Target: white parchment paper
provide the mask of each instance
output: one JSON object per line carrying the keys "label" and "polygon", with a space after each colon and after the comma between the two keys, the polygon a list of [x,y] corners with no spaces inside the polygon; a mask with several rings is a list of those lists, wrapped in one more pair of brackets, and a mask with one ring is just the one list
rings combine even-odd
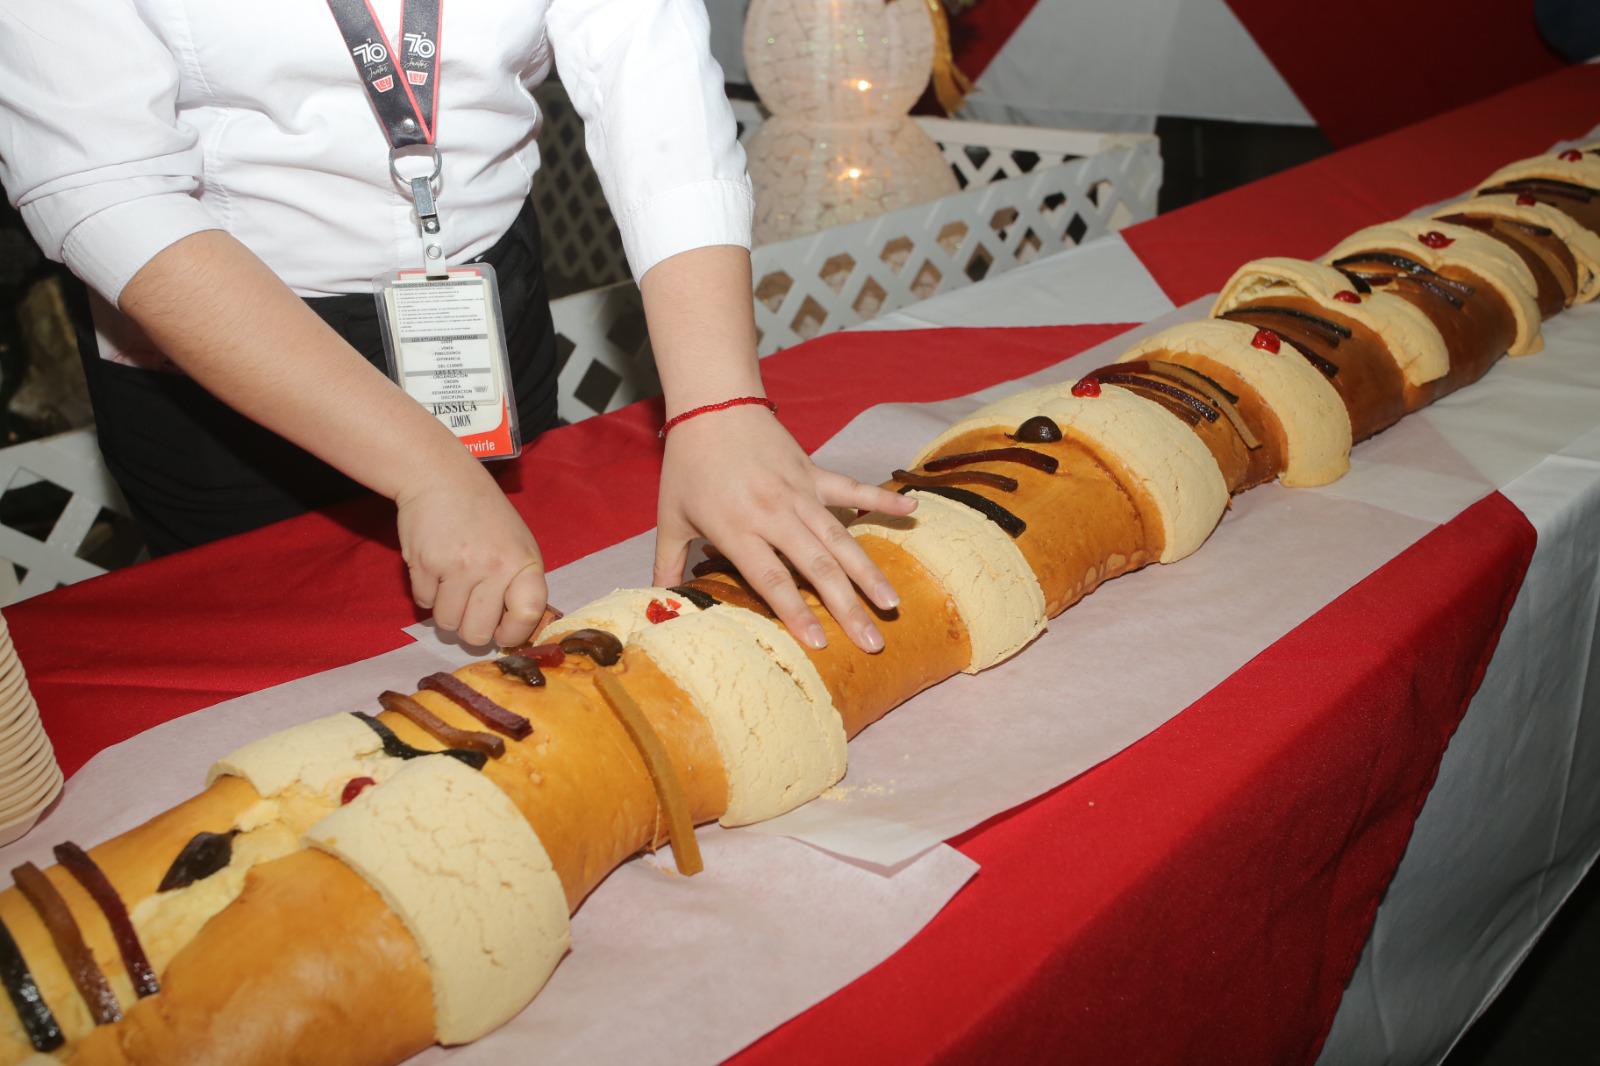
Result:
{"label": "white parchment paper", "polygon": [[[929,921],[974,873],[977,865],[948,846],[931,849],[896,871],[882,871],[844,862],[797,841],[705,826],[699,833],[707,870],[692,880],[675,875],[668,850],[627,863],[597,889],[573,918],[574,948],[532,1006],[492,1036],[461,1049],[433,1049],[417,1061],[519,1062],[534,1048],[541,1063],[625,1061],[643,1063],[716,1063],[885,960]],[[202,788],[209,763],[245,742],[312,717],[374,706],[375,693],[387,688],[408,689],[427,673],[450,668],[464,653],[431,640],[237,699],[173,720],[101,752],[68,780],[61,801],[27,837],[0,850],[0,870],[28,861],[50,866],[52,845],[68,838],[87,845],[130,829]]]}
{"label": "white parchment paper", "polygon": [[[1432,529],[1600,424],[1600,307],[1575,308],[1546,323],[1546,350],[1537,356],[1500,361],[1487,377],[1355,448],[1349,475],[1323,490],[1286,490],[1271,484],[1241,495],[1205,548],[1186,560],[1117,579],[1063,615],[1023,654],[977,677],[958,676],[916,697],[852,742],[846,780],[816,803],[751,829],[800,839],[859,862],[891,867],[1008,808],[1024,803],[1122,750],[1164,723],[1293,628]],[[1111,359],[1142,336],[1177,322],[1203,317],[1212,300],[1207,297],[1042,372],[962,398],[927,405],[882,405],[866,411],[818,451],[818,461],[864,480],[878,481],[890,466],[912,459],[921,444],[981,404],[1022,388],[1078,375]],[[551,577],[552,601],[579,605],[614,588],[622,574],[649,575],[653,536],[646,533],[575,562]],[[419,639],[430,640],[427,627],[412,627]]]}
{"label": "white parchment paper", "polygon": [[[1204,549],[1175,565],[1151,567],[1108,584],[1056,620],[1026,652],[980,676],[959,676],[914,698],[851,743],[849,774],[833,796],[756,827],[757,831],[789,835],[862,861],[891,865],[1070,779],[1157,728],[1318,610],[1432,529],[1600,424],[1600,307],[1571,310],[1548,323],[1543,354],[1501,362],[1483,379],[1356,448],[1352,474],[1324,490],[1288,490],[1270,484],[1240,496]],[[853,424],[821,452],[823,460],[835,464],[837,450],[881,468],[883,455],[910,457],[912,450],[878,437],[864,456],[849,446],[859,424]],[[1075,376],[1127,347],[1124,338],[1036,376],[1038,380]],[[1199,317],[1209,305],[1209,298],[1177,311],[1171,318]],[[928,439],[908,432],[901,442]]]}

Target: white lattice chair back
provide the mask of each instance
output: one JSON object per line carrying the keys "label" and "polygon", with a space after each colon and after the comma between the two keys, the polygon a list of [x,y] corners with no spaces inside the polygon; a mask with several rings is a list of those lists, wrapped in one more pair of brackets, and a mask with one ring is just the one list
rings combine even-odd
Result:
{"label": "white lattice chair back", "polygon": [[[941,147],[963,187],[961,193],[866,220],[759,247],[752,252],[756,320],[762,356],[1000,273],[1154,216],[1162,171],[1158,143],[1153,136],[1064,131],[928,118],[917,119]],[[622,281],[552,301],[560,357],[559,414],[570,423],[659,393],[638,291],[632,281]],[[754,104],[734,102],[744,136],[759,126],[761,114]]]}
{"label": "white lattice chair back", "polygon": [[[0,449],[0,560],[9,565],[0,565],[0,606],[105,572],[104,568],[81,557],[88,537],[105,512],[126,518],[129,509],[104,466],[93,429],[81,429]],[[5,506],[7,501],[25,494],[48,497],[51,503],[44,512],[48,528],[18,529],[15,509]]]}

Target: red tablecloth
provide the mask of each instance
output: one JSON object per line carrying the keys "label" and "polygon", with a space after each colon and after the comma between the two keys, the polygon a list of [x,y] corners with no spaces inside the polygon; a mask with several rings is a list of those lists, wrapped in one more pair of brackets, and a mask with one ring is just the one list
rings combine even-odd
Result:
{"label": "red tablecloth", "polygon": [[[1291,1061],[1308,1059],[1319,1045],[1447,742],[1484,667],[1533,549],[1532,528],[1496,494],[1438,530],[1311,619],[1156,733],[1093,771],[955,841],[983,870],[932,924],[887,962],[741,1054],[751,1060],[1056,1058],[1065,1053],[1085,1061]],[[412,612],[384,506],[370,500],[68,588],[6,611],[65,768],[144,728],[219,700],[398,647]],[[1457,190],[1498,164],[1585,131],[1600,119],[1600,70],[1579,68],[1128,231],[1128,240],[1177,302],[1214,288],[1249,255],[1318,252],[1348,231]],[[1028,373],[1120,331],[1120,325],[833,336],[775,356],[764,363],[768,382],[801,442],[814,448],[872,402],[945,398]],[[655,491],[657,406],[648,403],[545,436],[503,476],[554,566],[649,527]]]}

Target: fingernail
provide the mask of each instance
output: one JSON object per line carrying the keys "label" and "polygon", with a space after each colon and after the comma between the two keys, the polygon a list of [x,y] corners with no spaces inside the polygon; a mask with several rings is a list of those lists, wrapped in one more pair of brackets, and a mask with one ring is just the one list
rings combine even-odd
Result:
{"label": "fingernail", "polygon": [[805,630],[805,639],[808,645],[817,650],[821,650],[827,646],[827,641],[823,630],[820,624],[813,622]]}
{"label": "fingernail", "polygon": [[893,587],[886,583],[879,586],[875,594],[874,599],[878,606],[884,610],[893,610],[899,606],[900,600]]}
{"label": "fingernail", "polygon": [[877,627],[869,623],[859,631],[859,643],[866,650],[873,653],[883,650],[884,640]]}

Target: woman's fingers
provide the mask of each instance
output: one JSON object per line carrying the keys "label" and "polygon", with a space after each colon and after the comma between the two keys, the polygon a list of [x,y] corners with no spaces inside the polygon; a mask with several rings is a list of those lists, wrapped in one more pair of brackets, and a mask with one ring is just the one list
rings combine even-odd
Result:
{"label": "woman's fingers", "polygon": [[853,507],[859,510],[876,511],[898,516],[908,515],[916,508],[914,499],[875,485],[864,484],[837,472],[819,469],[815,478],[817,496],[824,505]]}
{"label": "woman's fingers", "polygon": [[[784,554],[807,579],[825,606],[852,641],[865,652],[874,653],[883,648],[882,635],[857,595],[851,579],[839,557],[852,548],[859,552],[859,546],[822,508],[816,507],[827,522],[814,518],[810,524],[799,516],[791,526],[778,530],[773,538],[773,545]],[[877,570],[862,554],[861,559],[868,569]]]}
{"label": "woman's fingers", "polygon": [[410,584],[413,599],[417,606],[425,610],[431,610],[434,606],[440,583],[437,575],[425,569],[413,565],[408,567]]}
{"label": "woman's fingers", "polygon": [[[829,544],[812,532],[805,522],[796,516],[770,529],[767,538],[772,548],[783,554],[808,581],[840,626],[856,645],[869,653],[881,650],[883,643],[881,634],[858,598],[848,575],[834,553],[844,547],[836,542]],[[810,615],[796,589],[793,594],[801,609]],[[788,622],[787,616],[769,599],[776,613]],[[849,537],[841,528],[838,534]],[[832,535],[824,532],[823,536],[832,539]]]}
{"label": "woman's fingers", "polygon": [[528,641],[542,625],[546,612],[548,591],[542,568],[537,564],[530,563],[515,574],[506,588],[503,600],[504,611],[493,634],[494,642],[501,647],[514,647]]}
{"label": "woman's fingers", "polygon": [[505,598],[508,582],[506,578],[497,575],[487,577],[476,584],[469,595],[460,624],[457,628],[457,635],[463,643],[474,646],[489,645],[504,613]]}
{"label": "woman's fingers", "polygon": [[679,584],[683,579],[692,533],[669,521],[661,520],[658,525],[652,583],[657,586],[668,587]]}
{"label": "woman's fingers", "polygon": [[[898,607],[899,597],[889,581],[856,540],[825,507],[802,507],[800,517],[808,529],[829,552],[851,582],[858,588],[865,592],[877,607],[886,611]],[[834,605],[824,597],[824,601],[838,618]]]}
{"label": "woman's fingers", "polygon": [[463,576],[440,580],[433,607],[433,620],[439,628],[452,632],[459,632],[468,604],[470,596],[477,584],[475,578]]}
{"label": "woman's fingers", "polygon": [[764,538],[746,537],[728,545],[724,553],[745,579],[798,640],[815,650],[826,646],[826,638],[822,627],[801,596],[793,576]]}

